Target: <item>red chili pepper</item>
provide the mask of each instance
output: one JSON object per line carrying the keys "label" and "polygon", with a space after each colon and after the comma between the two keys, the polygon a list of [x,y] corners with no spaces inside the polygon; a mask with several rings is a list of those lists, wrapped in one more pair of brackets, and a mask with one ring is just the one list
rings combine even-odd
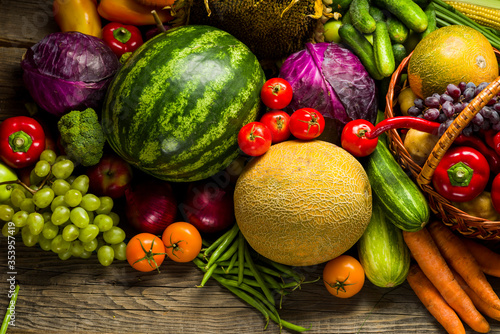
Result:
{"label": "red chili pepper", "polygon": [[442,196],[450,201],[461,202],[466,202],[472,200],[484,190],[488,182],[490,175],[490,169],[486,158],[477,150],[473,148],[465,146],[457,146],[449,149],[442,158],[435,170],[432,181],[435,190]]}
{"label": "red chili pepper", "polygon": [[41,153],[45,148],[45,134],[43,128],[40,123],[31,117],[23,116],[16,116],[5,119],[0,125],[0,157],[8,166],[15,168],[22,168],[34,164],[39,158]]}
{"label": "red chili pepper", "polygon": [[131,25],[127,25],[116,22],[112,22],[104,26],[102,32],[102,38],[104,42],[108,45],[117,56],[120,57],[125,53],[134,51],[143,44],[142,36],[140,30],[135,26]]}
{"label": "red chili pepper", "polygon": [[488,162],[490,168],[490,172],[495,175],[500,173],[500,155],[492,148],[485,144],[485,142],[481,138],[474,136],[465,136],[461,134],[454,140],[454,144],[461,146],[466,146],[471,147],[477,150],[485,157]]}
{"label": "red chili pepper", "polygon": [[343,148],[356,157],[362,157],[367,156],[375,150],[378,140],[378,136],[387,131],[394,129],[413,129],[436,135],[441,123],[429,121],[422,118],[410,116],[399,116],[385,119],[374,126],[368,121],[363,119],[357,119],[349,122],[345,125],[341,135],[341,144]]}
{"label": "red chili pepper", "polygon": [[436,135],[439,127],[441,123],[429,121],[419,117],[409,116],[399,116],[385,119],[376,125],[373,131],[366,133],[366,136],[370,139],[377,137],[384,132],[394,129],[406,128],[407,129],[414,129],[423,132],[430,133]]}

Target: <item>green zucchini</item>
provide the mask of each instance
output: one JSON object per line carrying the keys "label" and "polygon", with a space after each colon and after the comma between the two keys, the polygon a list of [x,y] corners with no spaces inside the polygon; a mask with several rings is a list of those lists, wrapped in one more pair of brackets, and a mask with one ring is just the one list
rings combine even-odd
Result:
{"label": "green zucchini", "polygon": [[382,76],[387,77],[391,76],[395,69],[395,61],[391,42],[388,31],[386,22],[382,21],[377,21],[376,25],[376,29],[373,36],[373,46],[375,59],[375,63],[379,72],[380,72]]}
{"label": "green zucchini", "polygon": [[428,19],[428,24],[426,30],[419,34],[421,39],[428,35],[430,33],[437,29],[437,23],[435,7],[433,3],[430,3],[425,9],[424,11]]}
{"label": "green zucchini", "polygon": [[430,209],[428,201],[419,187],[405,172],[388,149],[387,144],[380,140],[379,141],[375,150],[368,158],[365,162],[365,170],[369,178],[373,193],[379,198],[381,206],[392,223],[399,228],[406,231],[417,231],[421,229],[429,222],[430,216]]}
{"label": "green zucchini", "polygon": [[374,60],[374,51],[372,46],[369,41],[365,38],[364,34],[359,31],[351,24],[343,24],[339,29],[338,33],[341,38],[343,44],[347,46],[360,60],[364,66],[367,71],[373,79],[378,80],[382,79],[383,77],[378,70]]}
{"label": "green zucchini", "polygon": [[371,219],[363,234],[357,243],[358,257],[368,280],[378,287],[394,287],[402,284],[405,280],[409,270],[410,264],[410,253],[402,235],[402,231],[393,224],[386,215],[376,196],[373,196],[372,213]]}
{"label": "green zucchini", "polygon": [[369,10],[369,4],[368,0],[352,0],[352,1],[349,7],[349,11],[353,25],[357,29],[361,32],[365,34],[369,34],[375,31],[376,26],[376,22],[374,18],[370,15]]}
{"label": "green zucchini", "polygon": [[392,16],[387,19],[387,23],[390,39],[395,43],[404,43],[404,42],[407,38],[409,33],[409,29],[396,17]]}
{"label": "green zucchini", "polygon": [[375,2],[381,10],[385,9],[397,17],[408,28],[418,33],[423,31],[427,28],[428,20],[424,10],[411,0],[376,0]]}

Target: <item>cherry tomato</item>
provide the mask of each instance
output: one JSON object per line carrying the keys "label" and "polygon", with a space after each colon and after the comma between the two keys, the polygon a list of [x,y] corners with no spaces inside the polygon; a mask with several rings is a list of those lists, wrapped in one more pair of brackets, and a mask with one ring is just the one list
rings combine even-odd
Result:
{"label": "cherry tomato", "polygon": [[291,115],[290,120],[290,131],[292,135],[299,139],[308,140],[313,139],[319,136],[324,130],[325,126],[325,122],[324,118],[321,113],[316,110],[312,108],[302,108],[297,110]]}
{"label": "cherry tomato", "polygon": [[290,117],[286,112],[279,110],[270,110],[261,117],[260,122],[265,124],[270,130],[272,135],[272,144],[278,143],[287,140],[290,136],[290,131],[289,127]]}
{"label": "cherry tomato", "polygon": [[265,153],[270,147],[272,143],[272,136],[271,132],[266,125],[260,122],[251,122],[242,127],[239,132],[238,137],[238,144],[241,150],[246,154],[250,156],[259,156]]}
{"label": "cherry tomato", "polygon": [[357,119],[347,123],[344,127],[342,131],[341,138],[341,146],[347,151],[356,157],[364,157],[370,155],[376,148],[378,141],[378,136],[372,139],[368,139],[365,135],[366,132],[374,131],[374,125],[367,121],[363,119]]}
{"label": "cherry tomato", "polygon": [[197,228],[192,224],[185,222],[176,222],[169,225],[164,231],[162,235],[162,240],[165,246],[165,250],[168,257],[175,262],[190,262],[198,255],[202,247],[202,238]]}
{"label": "cherry tomato", "polygon": [[154,270],[159,270],[160,265],[163,263],[165,256],[165,246],[160,237],[150,233],[139,233],[131,238],[126,247],[126,257],[129,264],[135,269],[142,272],[148,272]]}
{"label": "cherry tomato", "polygon": [[271,78],[265,82],[261,90],[261,98],[263,102],[268,108],[273,109],[282,109],[289,105],[291,101],[293,96],[293,92],[292,88],[290,84],[287,80],[280,78]]}
{"label": "cherry tomato", "polygon": [[365,279],[365,273],[363,267],[357,259],[349,255],[341,255],[329,261],[325,266],[323,272],[323,279],[325,286],[330,293],[335,296],[341,298],[348,298],[358,293],[363,287]]}

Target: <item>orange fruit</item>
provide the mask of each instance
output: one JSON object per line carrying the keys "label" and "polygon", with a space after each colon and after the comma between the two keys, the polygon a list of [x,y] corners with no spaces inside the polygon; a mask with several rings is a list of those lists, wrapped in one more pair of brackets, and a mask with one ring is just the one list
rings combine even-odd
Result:
{"label": "orange fruit", "polygon": [[273,145],[265,154],[250,161],[238,178],[234,194],[234,204],[236,221],[243,235],[253,249],[261,255],[276,262],[293,266],[304,266],[320,264],[337,257],[352,247],[364,232],[370,220],[372,211],[372,195],[371,188],[367,175],[362,166],[355,158],[340,147],[328,142],[318,140],[310,141],[290,140]]}
{"label": "orange fruit", "polygon": [[499,74],[498,62],[493,48],[484,35],[471,27],[458,25],[452,25],[437,29],[421,40],[416,46],[408,64],[408,78],[410,87],[418,97],[423,98],[430,96],[434,93],[444,93],[448,84],[458,84],[462,81],[467,82],[473,82],[477,85],[482,82],[491,82],[497,78]]}

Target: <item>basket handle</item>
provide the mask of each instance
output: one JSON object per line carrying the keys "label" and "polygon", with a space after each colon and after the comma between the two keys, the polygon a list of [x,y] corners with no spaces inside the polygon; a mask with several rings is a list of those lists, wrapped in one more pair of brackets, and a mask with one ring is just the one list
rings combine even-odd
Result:
{"label": "basket handle", "polygon": [[500,77],[498,77],[492,82],[473,99],[455,119],[440,138],[430,154],[416,180],[419,186],[430,184],[435,170],[437,166],[446,152],[461,132],[472,120],[477,113],[496,95],[500,92]]}

